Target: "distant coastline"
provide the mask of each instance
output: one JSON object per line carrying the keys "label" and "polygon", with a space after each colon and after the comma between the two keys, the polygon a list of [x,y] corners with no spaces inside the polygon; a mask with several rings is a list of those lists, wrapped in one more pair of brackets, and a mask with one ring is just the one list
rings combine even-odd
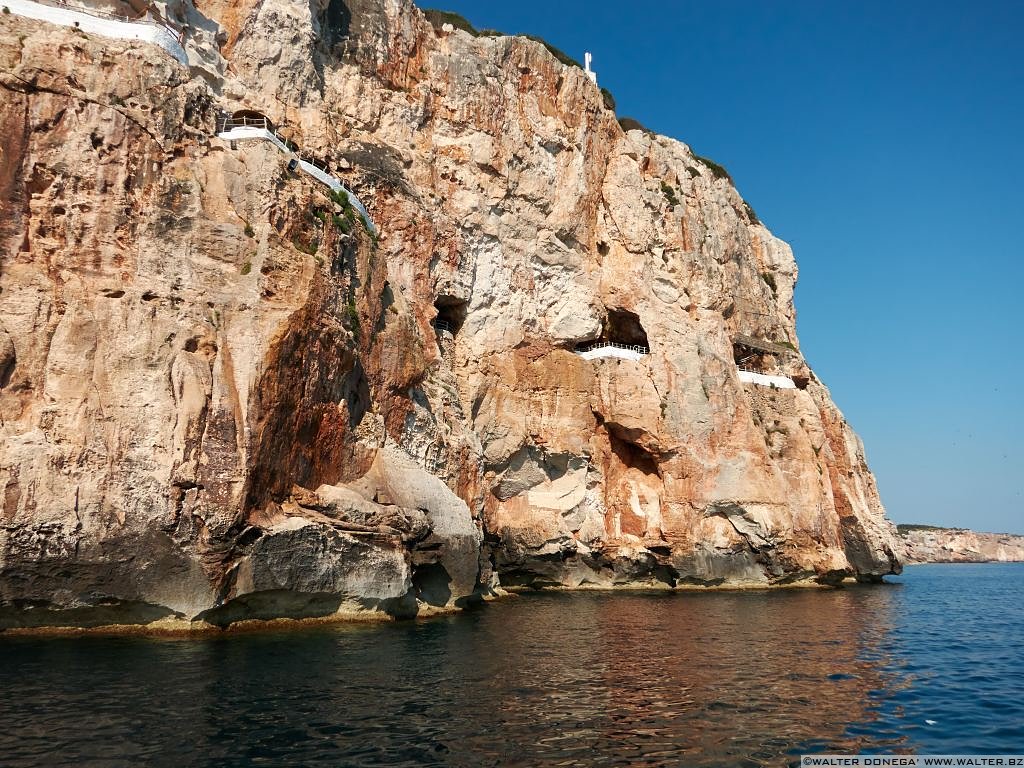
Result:
{"label": "distant coastline", "polygon": [[1024,535],[1005,533],[990,533],[961,528],[950,528],[921,524],[901,524],[896,527],[904,549],[904,560],[907,564],[942,563],[1024,562]]}

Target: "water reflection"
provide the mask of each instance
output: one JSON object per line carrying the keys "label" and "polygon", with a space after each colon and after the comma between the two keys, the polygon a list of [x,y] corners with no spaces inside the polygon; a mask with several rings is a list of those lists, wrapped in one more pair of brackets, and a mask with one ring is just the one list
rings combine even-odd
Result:
{"label": "water reflection", "polygon": [[[581,601],[572,596],[546,598],[536,622],[541,632],[516,634],[503,642],[508,657],[533,659],[527,667],[499,666],[494,686],[518,695],[498,704],[499,719],[514,733],[521,728],[526,738],[516,745],[524,765],[540,763],[550,750],[576,758],[565,765],[678,765],[681,756],[690,755],[695,764],[779,765],[786,757],[819,743],[849,751],[888,749],[906,751],[906,737],[867,726],[863,734],[848,730],[851,722],[870,724],[877,719],[875,709],[891,694],[907,685],[906,675],[897,672],[881,642],[892,627],[892,589],[819,592],[696,595],[682,599],[671,596],[632,596],[628,599]],[[548,736],[535,742],[528,738],[530,719]]]}
{"label": "water reflection", "polygon": [[921,732],[906,721],[922,722],[922,688],[936,672],[912,652],[922,638],[909,632],[903,586],[759,594],[551,594],[506,600],[472,614],[419,623],[346,627],[185,640],[0,638],[0,761],[5,765],[130,765],[531,766],[776,766],[792,762],[803,752],[919,751]]}

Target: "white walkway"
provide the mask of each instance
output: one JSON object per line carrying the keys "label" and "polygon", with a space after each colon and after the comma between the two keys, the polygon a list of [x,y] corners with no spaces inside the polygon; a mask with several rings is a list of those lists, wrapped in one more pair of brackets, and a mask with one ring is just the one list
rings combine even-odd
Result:
{"label": "white walkway", "polygon": [[134,20],[103,14],[80,11],[65,7],[56,7],[26,0],[0,0],[0,6],[5,6],[14,14],[63,26],[76,27],[84,32],[110,38],[142,41],[158,45],[184,66],[188,66],[187,54],[172,31],[163,25],[147,19]]}
{"label": "white walkway", "polygon": [[282,153],[294,156],[300,169],[335,192],[344,191],[352,207],[360,214],[371,233],[376,234],[376,228],[366,208],[351,190],[344,186],[341,181],[294,153],[270,127],[266,121],[260,121],[249,118],[245,119],[226,121],[216,135],[221,139],[228,141],[259,140],[269,141]]}
{"label": "white walkway", "polygon": [[741,382],[754,384],[764,386],[773,386],[779,389],[797,389],[794,382],[790,377],[775,375],[769,375],[742,369],[738,369],[739,378]]}
{"label": "white walkway", "polygon": [[628,345],[611,342],[598,342],[591,345],[584,350],[577,350],[577,354],[587,360],[612,357],[634,361],[640,360],[650,352],[646,347],[638,345]]}

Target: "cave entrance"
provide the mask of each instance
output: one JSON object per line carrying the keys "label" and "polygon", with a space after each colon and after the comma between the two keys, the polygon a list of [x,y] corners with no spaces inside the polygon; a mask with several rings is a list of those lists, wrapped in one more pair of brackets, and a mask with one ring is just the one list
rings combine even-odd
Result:
{"label": "cave entrance", "polygon": [[325,35],[328,45],[334,45],[349,37],[352,18],[352,13],[345,0],[329,0],[325,14]]}
{"label": "cave entrance", "polygon": [[733,339],[733,355],[734,361],[738,368],[760,373],[767,373],[775,369],[782,360],[794,354],[794,350],[784,345],[751,336],[737,334]]}
{"label": "cave entrance", "polygon": [[441,295],[435,301],[434,306],[437,313],[433,322],[436,331],[450,333],[453,337],[458,334],[466,318],[468,310],[468,304],[466,300],[451,296]]}
{"label": "cave entrance", "polygon": [[647,335],[639,319],[638,315],[627,310],[616,309],[609,310],[606,319],[603,336],[606,340],[630,346],[639,346],[649,349],[649,343]]}
{"label": "cave entrance", "polygon": [[244,109],[233,112],[231,116],[231,122],[235,125],[259,127],[263,127],[270,131],[274,131],[275,127],[266,115],[258,111],[249,109]]}
{"label": "cave entrance", "polygon": [[648,354],[650,350],[648,337],[636,313],[621,309],[611,309],[607,312],[600,337],[595,340],[590,340],[577,345],[576,352],[583,352],[591,351],[607,347],[628,349],[643,355]]}

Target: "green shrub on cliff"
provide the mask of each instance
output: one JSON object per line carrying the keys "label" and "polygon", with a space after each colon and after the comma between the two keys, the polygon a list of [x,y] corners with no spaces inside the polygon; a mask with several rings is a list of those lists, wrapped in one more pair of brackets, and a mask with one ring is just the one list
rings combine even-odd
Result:
{"label": "green shrub on cliff", "polygon": [[605,108],[614,112],[616,109],[616,103],[614,97],[607,88],[601,87],[600,90]]}
{"label": "green shrub on cliff", "polygon": [[539,36],[529,34],[525,34],[520,36],[541,44],[559,61],[563,64],[569,66],[573,66],[582,69],[582,64],[568,55]]}
{"label": "green shrub on cliff", "polygon": [[329,194],[330,199],[336,204],[340,206],[344,209],[351,205],[347,193],[343,188],[338,190],[332,190]]}
{"label": "green shrub on cliff", "polygon": [[309,255],[316,255],[318,248],[318,243],[314,240],[307,244],[302,242],[299,236],[295,235],[292,239],[293,247],[300,251]]}
{"label": "green shrub on cliff", "polygon": [[759,224],[761,223],[755,212],[751,206],[744,200],[743,205],[744,209],[751,223],[755,224]]}
{"label": "green shrub on cliff", "polygon": [[462,30],[474,36],[478,36],[478,32],[469,21],[459,14],[450,11],[446,11],[438,9],[424,9],[423,12],[427,19],[436,30],[440,30],[445,23],[451,24],[454,28]]}
{"label": "green shrub on cliff", "polygon": [[667,201],[670,205],[674,206],[678,205],[679,202],[674,188],[662,179],[661,184],[661,190]]}
{"label": "green shrub on cliff", "polygon": [[359,315],[356,303],[354,298],[351,298],[346,308],[346,313],[349,329],[352,332],[354,339],[359,340],[361,328]]}
{"label": "green shrub on cliff", "polygon": [[694,158],[709,169],[714,177],[718,179],[725,179],[731,182],[733,181],[731,176],[724,167],[707,158],[694,154]]}
{"label": "green shrub on cliff", "polygon": [[932,531],[949,530],[940,526],[927,525],[923,524],[898,524],[897,529],[898,533],[905,534],[911,531],[920,530]]}
{"label": "green shrub on cliff", "polygon": [[618,123],[624,132],[627,132],[631,130],[640,130],[648,134],[652,134],[653,132],[633,117],[623,117],[618,119]]}
{"label": "green shrub on cliff", "polygon": [[[438,9],[423,9],[424,14],[435,30],[440,31],[444,24],[450,24],[455,28],[466,32],[475,37],[490,37],[505,36],[502,32],[492,29],[477,30],[466,18],[457,13]],[[530,34],[522,34],[521,36],[541,44],[562,64],[583,69],[582,65],[563,51],[538,36]],[[614,109],[614,99],[611,99],[612,106],[608,108]],[[607,92],[606,101],[610,98],[611,94]]]}

